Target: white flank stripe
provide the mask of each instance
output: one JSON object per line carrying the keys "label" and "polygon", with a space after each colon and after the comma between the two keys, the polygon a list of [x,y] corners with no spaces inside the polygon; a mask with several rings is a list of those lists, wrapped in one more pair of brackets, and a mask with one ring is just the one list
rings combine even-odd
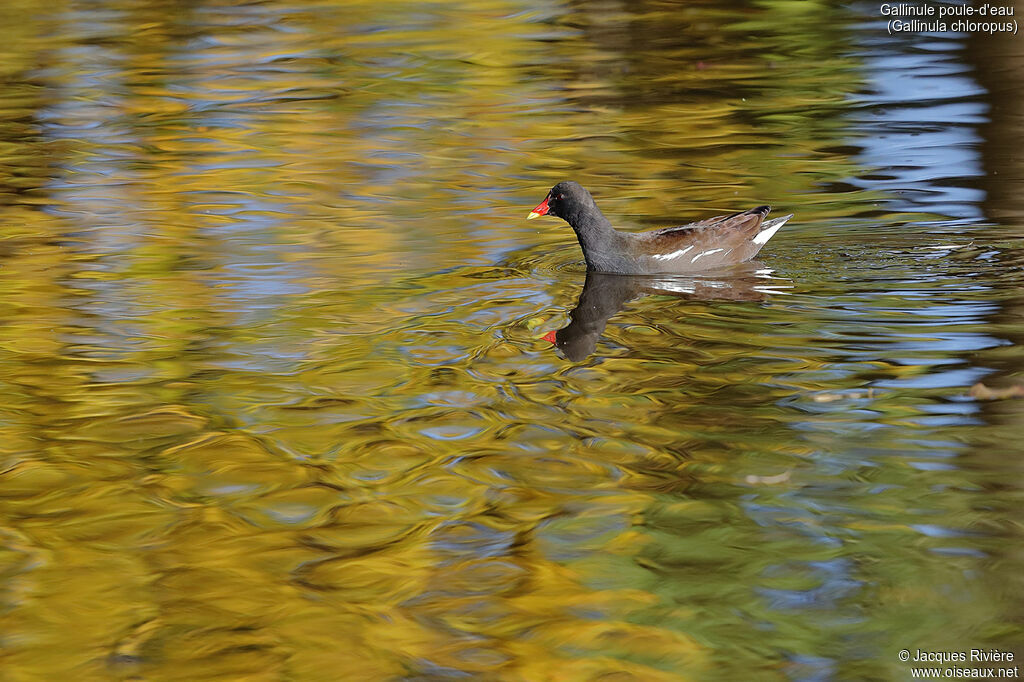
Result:
{"label": "white flank stripe", "polygon": [[703,256],[710,255],[725,250],[722,248],[718,248],[702,252],[693,257],[691,263],[695,262],[698,259]]}
{"label": "white flank stripe", "polygon": [[653,258],[660,260],[670,260],[681,256],[685,254],[693,248],[693,245],[691,245],[686,248],[668,254],[658,255],[653,255]]}

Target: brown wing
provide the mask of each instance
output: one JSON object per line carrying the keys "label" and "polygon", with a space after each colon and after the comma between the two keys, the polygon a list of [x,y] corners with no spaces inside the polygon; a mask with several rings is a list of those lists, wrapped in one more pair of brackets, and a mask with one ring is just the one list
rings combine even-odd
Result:
{"label": "brown wing", "polygon": [[770,206],[764,205],[726,216],[717,216],[693,223],[649,232],[646,240],[654,249],[669,248],[676,243],[721,242],[739,242],[756,234],[761,224],[770,211]]}

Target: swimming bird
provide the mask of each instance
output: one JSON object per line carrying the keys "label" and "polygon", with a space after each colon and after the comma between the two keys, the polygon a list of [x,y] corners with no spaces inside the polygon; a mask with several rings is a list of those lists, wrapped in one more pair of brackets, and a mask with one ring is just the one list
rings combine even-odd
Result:
{"label": "swimming bird", "polygon": [[765,221],[771,206],[764,205],[727,216],[718,216],[685,225],[634,233],[616,230],[598,208],[591,194],[577,182],[563,181],[554,186],[543,201],[529,213],[527,220],[549,214],[567,221],[575,232],[583,252],[588,270],[615,274],[685,274],[738,264],[753,258],[775,233],[791,218],[793,214]]}

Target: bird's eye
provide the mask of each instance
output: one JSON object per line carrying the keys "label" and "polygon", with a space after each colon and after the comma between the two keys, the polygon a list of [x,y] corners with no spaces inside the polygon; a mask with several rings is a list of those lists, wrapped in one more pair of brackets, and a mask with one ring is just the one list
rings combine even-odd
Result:
{"label": "bird's eye", "polygon": [[560,193],[561,194],[558,194],[556,198],[559,200],[563,200],[565,195]]}

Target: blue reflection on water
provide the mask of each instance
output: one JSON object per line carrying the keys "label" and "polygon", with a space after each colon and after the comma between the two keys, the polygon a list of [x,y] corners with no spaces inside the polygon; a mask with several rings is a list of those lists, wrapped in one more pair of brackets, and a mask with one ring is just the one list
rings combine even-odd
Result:
{"label": "blue reflection on water", "polygon": [[986,92],[973,78],[960,57],[967,34],[953,33],[888,36],[882,22],[869,22],[852,34],[861,49],[857,51],[870,85],[859,97],[862,105],[852,115],[859,136],[852,142],[862,148],[858,160],[876,172],[850,180],[857,186],[890,194],[889,209],[897,211],[933,213],[961,220],[975,221],[984,218],[980,204],[986,193],[972,186],[971,179],[984,176],[979,149],[982,140],[976,128],[987,121],[988,105],[979,99]]}

